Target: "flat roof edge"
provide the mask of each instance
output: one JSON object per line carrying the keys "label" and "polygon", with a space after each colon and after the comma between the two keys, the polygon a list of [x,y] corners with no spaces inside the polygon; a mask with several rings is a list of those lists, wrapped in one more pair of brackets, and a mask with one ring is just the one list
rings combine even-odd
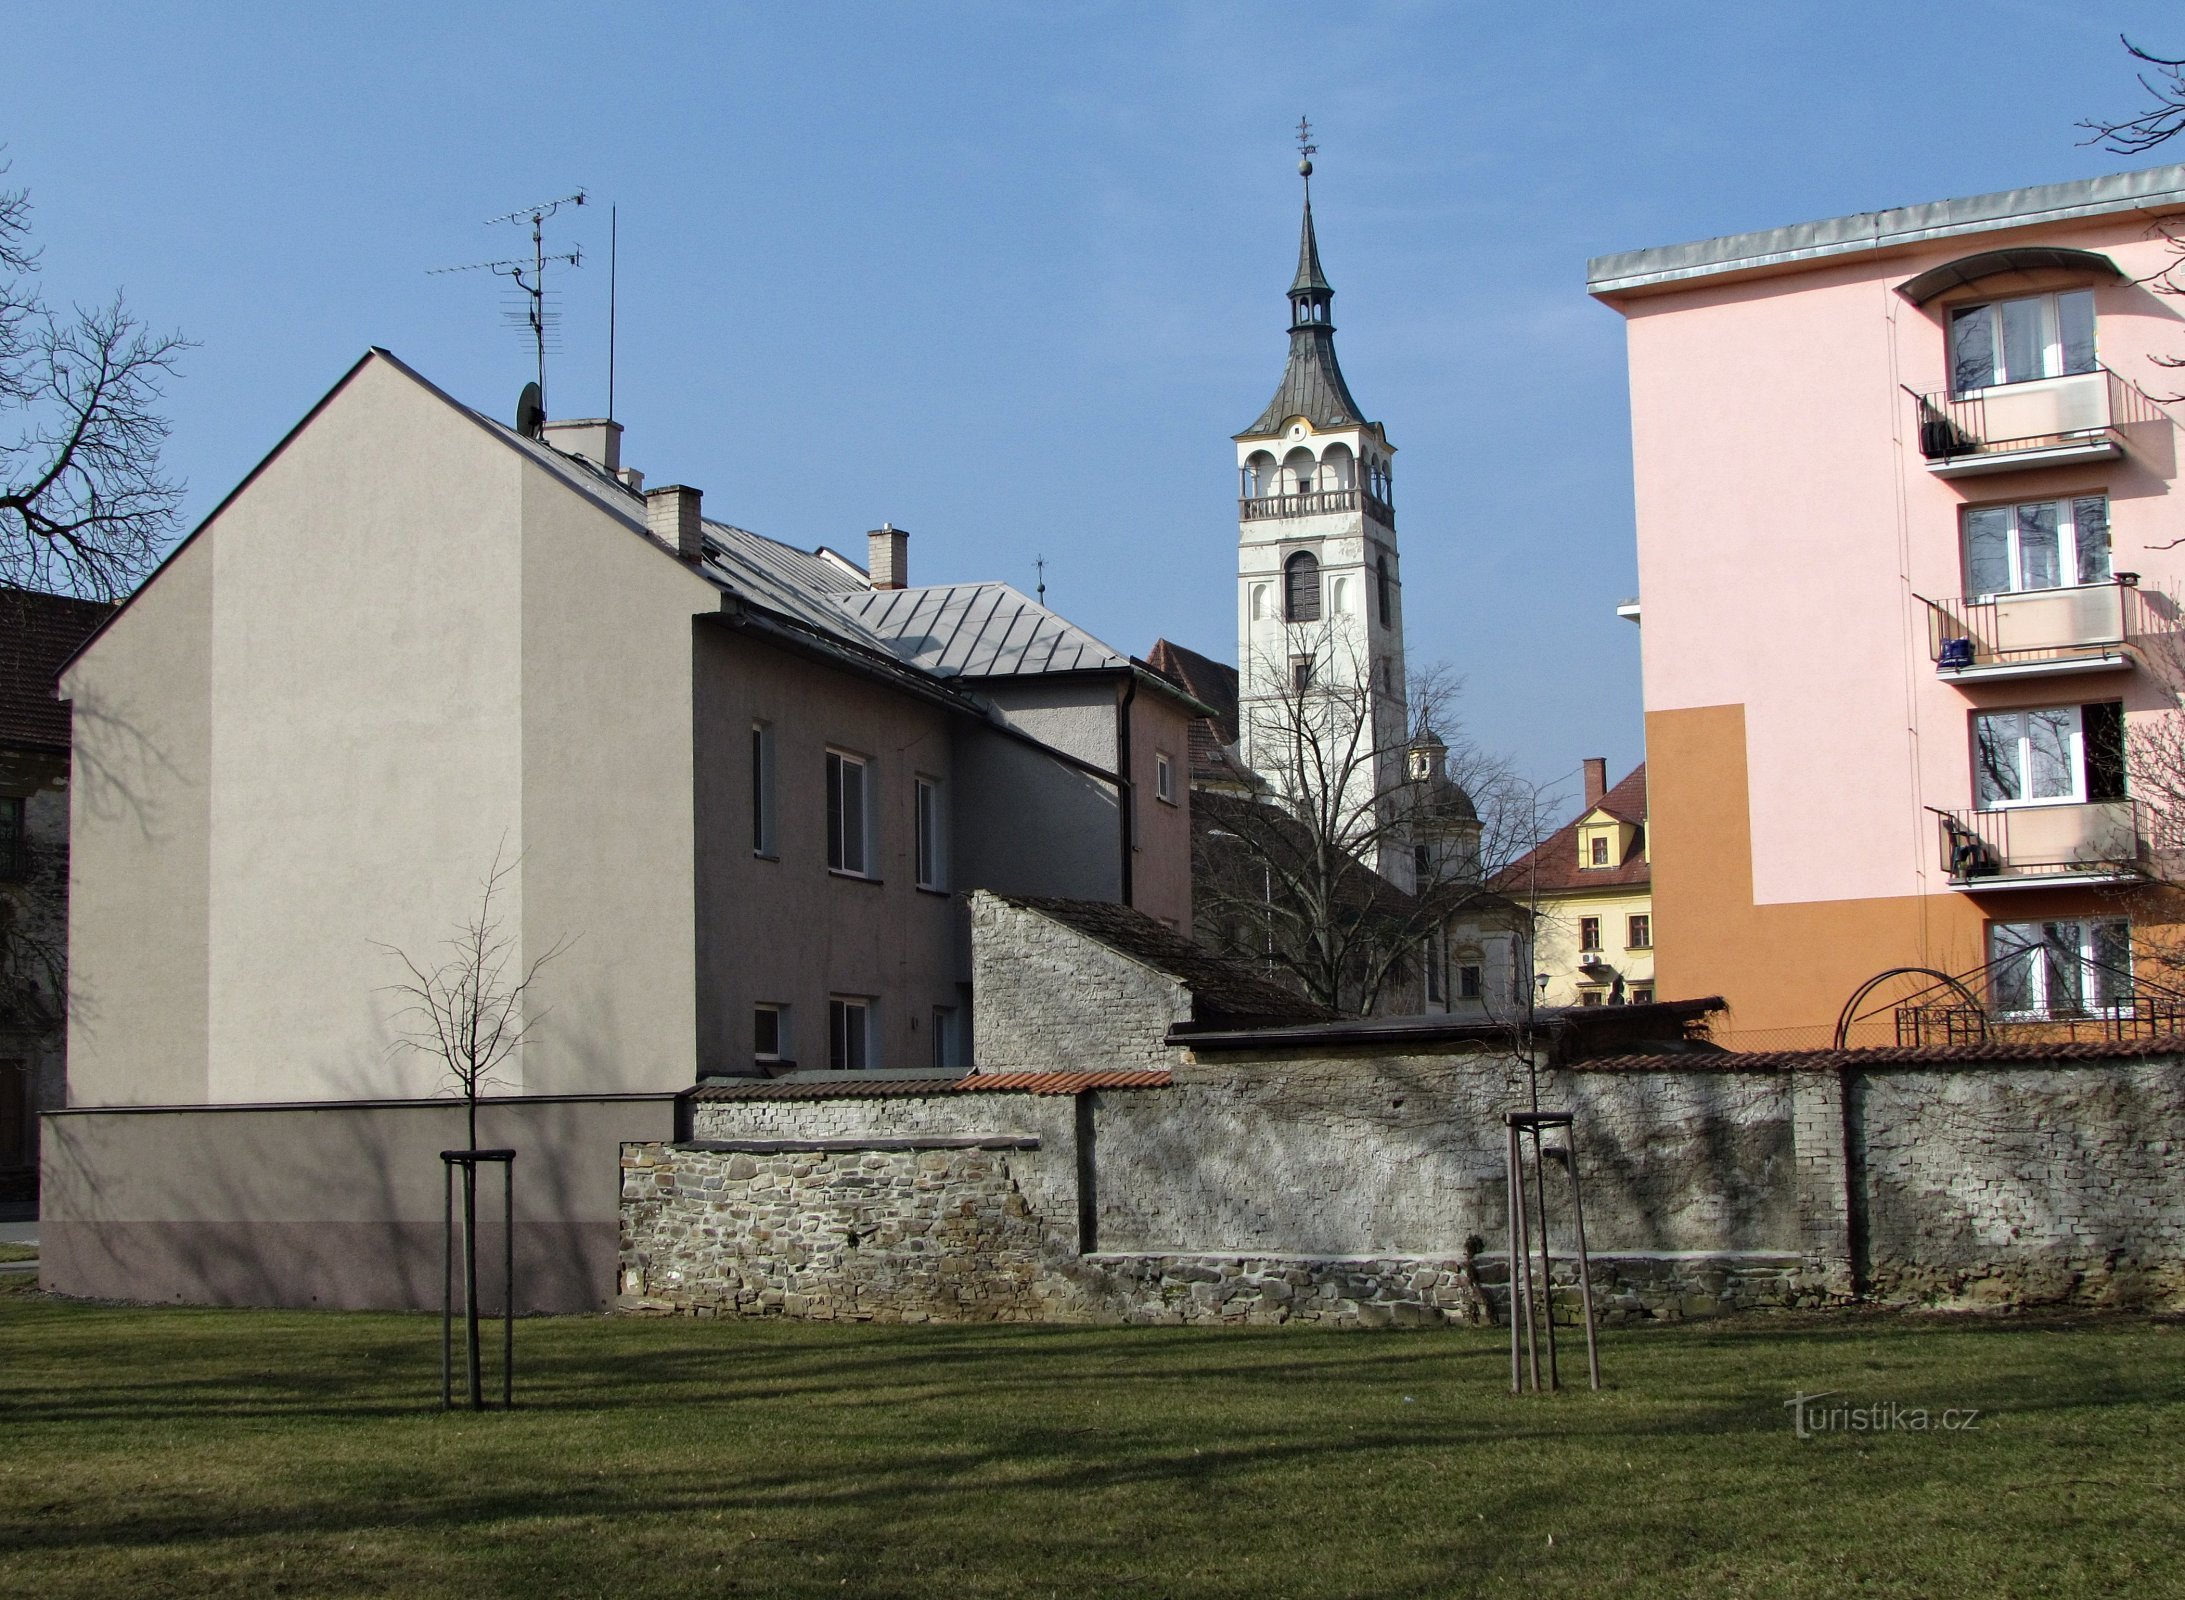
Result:
{"label": "flat roof edge", "polygon": [[1588,260],[1587,293],[1606,297],[1670,283],[1833,257],[1875,252],[1934,240],[2127,212],[2185,208],[2185,163],[1851,215],[1775,228],[1605,255]]}

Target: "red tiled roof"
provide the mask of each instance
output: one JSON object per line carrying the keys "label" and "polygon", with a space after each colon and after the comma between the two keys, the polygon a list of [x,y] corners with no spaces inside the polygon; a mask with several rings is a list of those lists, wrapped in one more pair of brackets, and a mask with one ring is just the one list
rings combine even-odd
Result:
{"label": "red tiled roof", "polygon": [[0,590],[0,745],[67,751],[71,738],[69,708],[55,696],[58,671],[79,646],[115,610],[111,604],[25,590]]}
{"label": "red tiled roof", "polygon": [[1012,1092],[1067,1096],[1090,1090],[1157,1088],[1170,1086],[1170,1072],[1158,1069],[1077,1072],[1009,1072],[975,1073],[960,1077],[770,1080],[711,1080],[688,1092],[691,1098],[702,1101],[811,1100],[842,1098],[882,1098],[947,1094]]}
{"label": "red tiled roof", "polygon": [[2126,1040],[1992,1043],[1950,1046],[1912,1046],[1740,1052],[1734,1051],[1620,1055],[1572,1061],[1573,1070],[1596,1071],[1638,1070],[1775,1072],[1837,1068],[1998,1063],[2088,1062],[2185,1055],[2185,1034]]}
{"label": "red tiled roof", "polygon": [[1145,664],[1218,713],[1214,718],[1194,718],[1187,729],[1190,776],[1195,783],[1250,788],[1253,777],[1228,753],[1239,737],[1239,677],[1236,669],[1163,639],[1156,641]]}
{"label": "red tiled roof", "polygon": [[[1646,767],[1643,761],[1627,777],[1607,791],[1602,798],[1495,877],[1492,887],[1521,901],[1534,891],[1552,893],[1648,885],[1650,881],[1650,864],[1645,855],[1643,831],[1647,815]],[[1580,866],[1576,831],[1584,818],[1599,809],[1642,830],[1621,865],[1613,868],[1585,868]]]}

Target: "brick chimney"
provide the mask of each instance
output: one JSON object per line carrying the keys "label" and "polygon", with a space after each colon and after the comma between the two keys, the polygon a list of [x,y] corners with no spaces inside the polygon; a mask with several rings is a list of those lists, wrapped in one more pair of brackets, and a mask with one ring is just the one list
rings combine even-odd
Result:
{"label": "brick chimney", "polygon": [[1606,758],[1586,758],[1583,763],[1584,787],[1584,802],[1586,809],[1590,810],[1598,804],[1606,793]]}
{"label": "brick chimney", "polygon": [[701,524],[701,491],[687,486],[671,485],[645,491],[647,522],[652,535],[687,562],[698,563],[703,557],[703,540]]}
{"label": "brick chimney", "polygon": [[907,588],[907,531],[894,528],[891,523],[883,523],[882,528],[868,532],[868,572],[874,589],[893,590]]}

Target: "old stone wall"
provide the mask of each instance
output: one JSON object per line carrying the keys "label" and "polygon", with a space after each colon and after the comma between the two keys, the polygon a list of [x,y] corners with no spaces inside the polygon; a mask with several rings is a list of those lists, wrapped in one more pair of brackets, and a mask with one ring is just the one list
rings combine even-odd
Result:
{"label": "old stone wall", "polygon": [[[1322,1321],[1351,1326],[1476,1318],[1506,1303],[1503,1111],[1532,1101],[1525,1063],[1502,1054],[1274,1056],[1182,1061],[1164,1088],[704,1101],[691,1108],[697,1142],[832,1141],[828,1165],[808,1151],[781,1155],[765,1204],[697,1198],[706,1220],[661,1207],[644,1172],[695,1158],[669,1146],[626,1165],[624,1291],[664,1306],[734,1310],[828,1307],[827,1315],[1010,1316],[1189,1323]],[[2185,1206],[2170,1165],[2185,1148],[2185,1065],[2170,1057],[2028,1066],[1975,1060],[1927,1067],[1754,1066],[1714,1059],[1542,1071],[1539,1102],[1578,1112],[1578,1161],[1598,1309],[1609,1321],[1868,1297],[1922,1304],[2185,1303]],[[1562,1165],[1549,1163],[1546,1197],[1562,1312],[1576,1311],[1574,1221]],[[840,1235],[870,1235],[899,1204],[915,1268],[868,1254],[854,1261]],[[977,1294],[925,1264],[937,1238],[997,1278]],[[905,1167],[903,1151],[923,1139],[979,1148],[965,1169]],[[937,1232],[939,1193],[963,1220]],[[796,1241],[799,1266],[785,1270],[780,1238]]]}
{"label": "old stone wall", "polygon": [[1851,1191],[1859,1222],[1858,1266],[1867,1291],[1878,1299],[1979,1305],[2055,1301],[2114,1304],[2185,1303],[2185,1186],[2178,1178],[2185,1147],[2185,1065],[2174,1059],[1962,1071],[1870,1070],[1850,1080]]}
{"label": "old stone wall", "polygon": [[1074,1071],[1125,1070],[1167,1067],[1182,1053],[1162,1043],[1170,1025],[1191,1018],[1191,995],[1182,983],[1052,920],[989,895],[975,895],[971,902],[974,992],[978,995],[974,1045],[976,1063],[981,1071],[1053,1070],[1059,1062]]}

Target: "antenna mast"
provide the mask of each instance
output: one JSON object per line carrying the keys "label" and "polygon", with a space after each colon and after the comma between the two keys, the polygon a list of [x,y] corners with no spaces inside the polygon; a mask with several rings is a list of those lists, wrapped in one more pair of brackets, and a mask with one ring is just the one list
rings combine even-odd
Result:
{"label": "antenna mast", "polygon": [[543,250],[543,224],[565,205],[580,206],[586,203],[587,196],[582,189],[556,200],[522,208],[487,219],[486,226],[530,221],[533,250],[531,259],[512,258],[430,270],[432,275],[481,270],[510,278],[529,302],[508,316],[510,321],[530,334],[534,347],[542,413],[544,408],[547,334],[559,315],[546,307],[545,268],[550,262],[578,268],[582,263],[581,247],[549,256]]}

